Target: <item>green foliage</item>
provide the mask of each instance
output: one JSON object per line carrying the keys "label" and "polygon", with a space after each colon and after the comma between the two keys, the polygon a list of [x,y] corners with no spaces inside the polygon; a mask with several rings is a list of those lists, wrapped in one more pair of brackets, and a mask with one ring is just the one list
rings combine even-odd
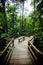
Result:
{"label": "green foliage", "polygon": [[[16,7],[19,7],[15,5],[15,4],[11,6],[7,4],[6,6],[6,10],[5,8],[6,12],[5,10],[6,16],[7,22],[6,20],[8,28],[8,32],[4,33],[1,34],[0,37],[3,38],[9,37],[13,35],[18,35],[16,34],[21,35],[22,34],[23,36],[25,34],[27,36],[35,35],[35,39],[36,39],[40,42],[38,44],[41,51],[43,52],[43,18],[41,18],[42,14],[42,10],[41,9],[42,5],[37,7],[36,9],[35,7],[35,11],[32,11],[32,12],[29,16],[23,15],[23,22],[22,20],[22,16],[21,15],[19,16],[18,17],[17,12],[18,8]],[[0,29],[4,29],[4,25],[5,26],[3,22],[3,15],[1,11],[0,13]],[[19,1],[20,3],[24,1],[22,0]],[[22,21],[23,23],[23,29],[22,26]],[[17,3],[16,2],[16,4],[17,4]],[[23,31],[23,34],[22,33]],[[37,44],[36,43],[36,45],[37,45]]]}

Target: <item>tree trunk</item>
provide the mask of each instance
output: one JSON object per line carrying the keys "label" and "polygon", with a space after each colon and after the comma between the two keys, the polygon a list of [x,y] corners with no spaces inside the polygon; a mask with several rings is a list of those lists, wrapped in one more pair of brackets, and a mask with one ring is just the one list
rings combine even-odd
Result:
{"label": "tree trunk", "polygon": [[23,19],[24,11],[24,0],[22,3],[22,29],[23,31],[23,27],[24,17]]}
{"label": "tree trunk", "polygon": [[3,17],[3,27],[5,32],[9,31],[8,30],[7,23],[6,15],[5,8],[5,0],[1,0],[2,5],[2,9]]}

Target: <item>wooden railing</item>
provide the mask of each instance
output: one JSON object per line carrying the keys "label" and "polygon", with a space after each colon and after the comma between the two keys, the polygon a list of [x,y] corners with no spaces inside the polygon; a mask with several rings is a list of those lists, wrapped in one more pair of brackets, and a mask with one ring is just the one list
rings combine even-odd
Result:
{"label": "wooden railing", "polygon": [[36,65],[43,65],[43,53],[37,49],[31,41],[33,38],[32,39],[28,41],[28,47],[31,54],[33,60]]}
{"label": "wooden railing", "polygon": [[20,42],[21,42],[26,39],[25,38],[24,36],[21,37],[17,40]]}
{"label": "wooden railing", "polygon": [[[6,46],[0,54],[0,65],[7,65],[7,64],[9,61],[14,48],[14,38],[12,38],[7,44]],[[4,42],[4,41],[3,40],[3,42]]]}

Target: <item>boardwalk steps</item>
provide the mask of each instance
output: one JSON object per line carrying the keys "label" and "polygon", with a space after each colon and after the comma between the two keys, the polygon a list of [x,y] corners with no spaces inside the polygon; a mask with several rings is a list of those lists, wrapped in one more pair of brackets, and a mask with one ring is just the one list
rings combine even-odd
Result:
{"label": "boardwalk steps", "polygon": [[34,64],[31,57],[30,53],[28,49],[28,43],[27,39],[29,38],[25,37],[25,40],[21,42],[18,42],[18,39],[21,39],[19,38],[14,40],[14,46],[15,46],[11,59],[9,63],[9,65],[34,65]]}
{"label": "boardwalk steps", "polygon": [[[7,41],[9,43],[6,45],[5,49],[0,53],[0,65],[6,65],[9,64],[9,65],[43,65],[43,53],[41,52],[34,46],[33,43],[34,42],[34,37],[32,36],[31,37],[25,37],[23,36],[23,37],[21,37],[14,40],[14,38],[11,38],[10,41]],[[10,60],[10,61],[9,60]],[[8,63],[9,62],[9,63]]]}

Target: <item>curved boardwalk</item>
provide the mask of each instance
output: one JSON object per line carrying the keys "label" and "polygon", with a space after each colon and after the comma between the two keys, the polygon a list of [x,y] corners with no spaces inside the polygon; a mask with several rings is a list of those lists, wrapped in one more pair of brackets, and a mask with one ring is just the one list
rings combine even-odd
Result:
{"label": "curved boardwalk", "polygon": [[19,43],[18,40],[18,38],[14,40],[14,50],[12,56],[10,60],[9,65],[34,65],[32,60],[31,55],[28,49],[28,40],[31,39],[27,37],[26,36],[24,41]]}

